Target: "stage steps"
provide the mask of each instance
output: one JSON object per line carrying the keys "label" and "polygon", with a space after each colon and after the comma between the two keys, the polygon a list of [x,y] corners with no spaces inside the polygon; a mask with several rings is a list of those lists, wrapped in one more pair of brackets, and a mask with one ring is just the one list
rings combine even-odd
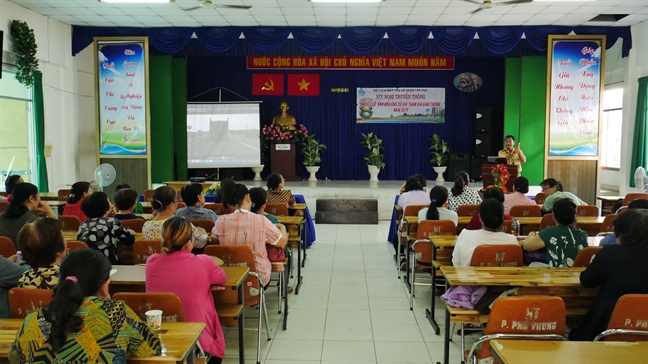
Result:
{"label": "stage steps", "polygon": [[374,199],[316,199],[316,214],[315,219],[318,224],[378,224],[378,200]]}

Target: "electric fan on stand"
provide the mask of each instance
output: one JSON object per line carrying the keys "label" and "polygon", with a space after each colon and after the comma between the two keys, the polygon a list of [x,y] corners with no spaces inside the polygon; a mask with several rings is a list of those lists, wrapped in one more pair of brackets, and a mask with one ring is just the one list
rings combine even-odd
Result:
{"label": "electric fan on stand", "polygon": [[100,165],[95,169],[94,175],[94,179],[99,186],[100,190],[103,190],[103,188],[110,185],[115,181],[116,177],[116,171],[114,167],[110,164],[105,163]]}

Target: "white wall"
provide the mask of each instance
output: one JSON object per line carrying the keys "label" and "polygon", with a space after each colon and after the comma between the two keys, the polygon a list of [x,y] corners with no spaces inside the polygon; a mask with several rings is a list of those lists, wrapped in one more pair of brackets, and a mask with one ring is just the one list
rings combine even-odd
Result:
{"label": "white wall", "polygon": [[620,194],[623,195],[631,191],[630,184],[630,176],[632,152],[632,148],[636,111],[638,88],[638,79],[644,77],[648,76],[648,20],[631,27],[632,32],[633,46],[629,56],[625,59],[624,74],[624,92],[622,136],[621,165],[619,177],[620,190]]}
{"label": "white wall", "polygon": [[[92,180],[92,172],[96,164],[96,144],[95,129],[93,61],[91,48],[85,50],[75,58],[71,54],[71,26],[62,23],[31,11],[5,0],[0,0],[0,30],[4,30],[4,52],[12,52],[10,32],[11,20],[23,20],[33,29],[38,47],[37,56],[40,62],[39,68],[43,75],[43,88],[45,119],[45,143],[52,146],[52,156],[47,159],[50,191],[55,191],[79,180]],[[12,59],[5,55],[4,59]]]}

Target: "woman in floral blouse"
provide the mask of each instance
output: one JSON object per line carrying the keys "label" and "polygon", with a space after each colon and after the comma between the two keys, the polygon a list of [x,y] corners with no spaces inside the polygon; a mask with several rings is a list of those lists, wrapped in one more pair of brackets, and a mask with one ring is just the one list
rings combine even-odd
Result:
{"label": "woman in floral blouse", "polygon": [[60,222],[56,219],[50,218],[41,218],[25,225],[18,234],[17,241],[18,249],[22,252],[24,260],[32,268],[23,273],[19,280],[19,287],[23,288],[46,289],[54,289],[58,282],[60,261],[66,256],[67,245],[62,233]]}
{"label": "woman in floral blouse", "polygon": [[111,300],[108,291],[110,279],[111,264],[100,252],[90,249],[81,249],[70,254],[62,263],[60,269],[60,281],[54,290],[51,303],[26,317],[10,349],[9,360],[12,364],[21,363],[45,364],[62,363],[103,363],[126,364],[128,356],[142,358],[161,355],[161,341],[148,326],[122,301]]}
{"label": "woman in floral blouse", "polygon": [[106,194],[102,192],[96,192],[86,197],[81,206],[84,214],[89,218],[81,224],[78,231],[77,240],[85,242],[91,248],[101,251],[109,260],[113,264],[118,264],[117,247],[119,241],[126,245],[133,245],[135,238],[135,233],[123,227],[120,221],[113,217],[109,217],[111,207]]}

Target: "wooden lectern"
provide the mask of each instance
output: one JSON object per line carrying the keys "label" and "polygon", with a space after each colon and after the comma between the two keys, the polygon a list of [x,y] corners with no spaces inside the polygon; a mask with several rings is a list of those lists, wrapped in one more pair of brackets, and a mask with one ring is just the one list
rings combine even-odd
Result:
{"label": "wooden lectern", "polygon": [[[482,176],[484,189],[485,187],[493,185],[493,177],[491,173],[493,167],[497,166],[497,164],[482,164]],[[513,184],[515,180],[518,176],[518,165],[507,165],[507,169],[510,175],[509,179],[506,185],[506,187],[509,192],[513,192]]]}
{"label": "wooden lectern", "polygon": [[297,144],[291,143],[270,143],[271,153],[271,164],[272,172],[280,173],[286,181],[300,181],[301,179],[296,173],[296,156]]}

